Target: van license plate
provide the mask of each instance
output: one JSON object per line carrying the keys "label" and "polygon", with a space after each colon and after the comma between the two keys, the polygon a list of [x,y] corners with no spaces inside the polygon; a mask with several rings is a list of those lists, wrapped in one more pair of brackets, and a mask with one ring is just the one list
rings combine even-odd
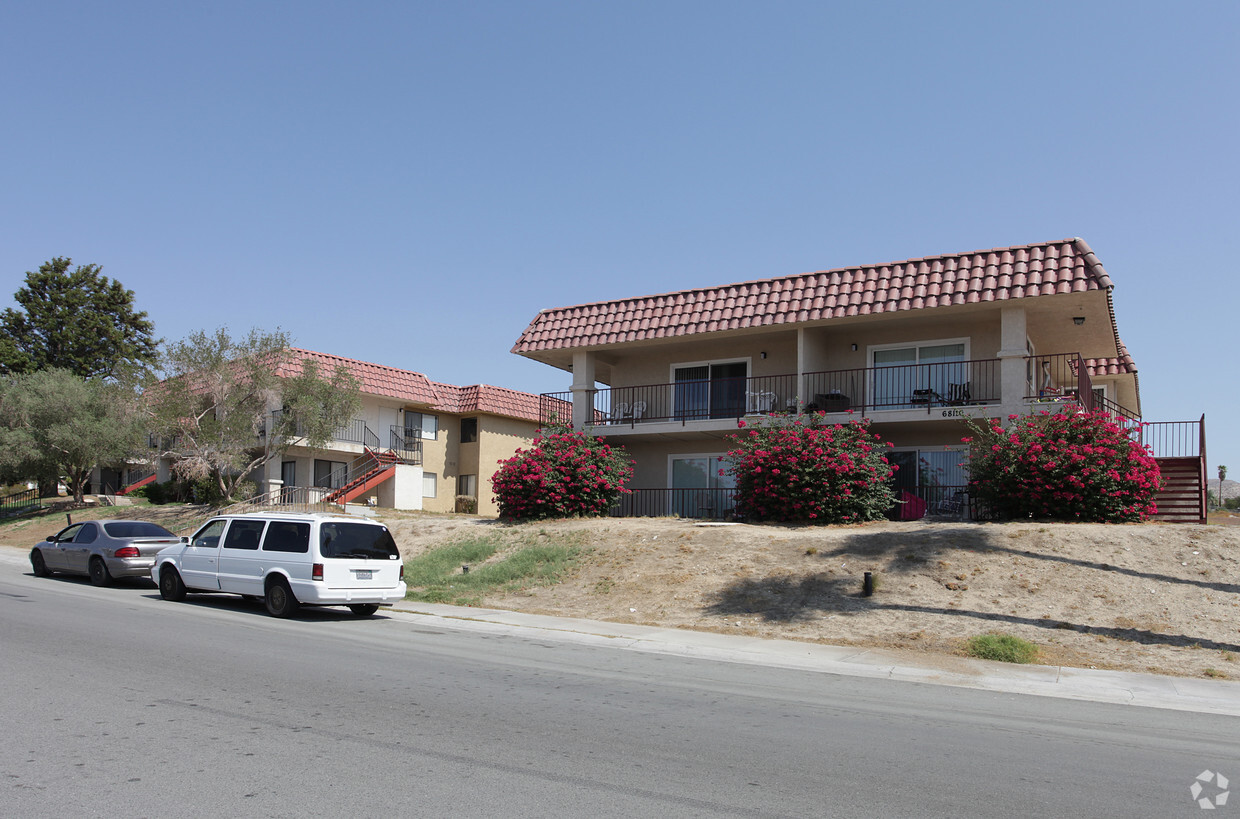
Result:
{"label": "van license plate", "polygon": [[373,570],[367,569],[365,570],[356,570],[356,578],[360,580],[368,580],[372,579]]}

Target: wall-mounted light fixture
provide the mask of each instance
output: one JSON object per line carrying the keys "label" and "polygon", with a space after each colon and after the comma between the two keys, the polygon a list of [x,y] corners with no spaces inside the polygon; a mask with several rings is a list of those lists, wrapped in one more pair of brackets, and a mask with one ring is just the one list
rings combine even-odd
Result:
{"label": "wall-mounted light fixture", "polygon": [[1073,318],[1074,324],[1078,326],[1085,324],[1085,316],[1077,316]]}
{"label": "wall-mounted light fixture", "polygon": [[856,343],[852,343],[851,346],[851,350],[855,352],[856,351],[858,350],[858,346]]}
{"label": "wall-mounted light fixture", "polygon": [[765,360],[767,357],[767,353],[764,351],[760,353],[761,358]]}

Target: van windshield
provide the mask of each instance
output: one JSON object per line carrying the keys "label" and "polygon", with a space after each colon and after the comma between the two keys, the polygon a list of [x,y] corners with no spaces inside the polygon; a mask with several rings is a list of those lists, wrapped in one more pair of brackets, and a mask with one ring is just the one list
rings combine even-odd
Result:
{"label": "van windshield", "polygon": [[399,559],[399,552],[393,539],[387,528],[377,525],[354,523],[334,523],[323,522],[320,527],[320,553],[325,558],[390,559]]}

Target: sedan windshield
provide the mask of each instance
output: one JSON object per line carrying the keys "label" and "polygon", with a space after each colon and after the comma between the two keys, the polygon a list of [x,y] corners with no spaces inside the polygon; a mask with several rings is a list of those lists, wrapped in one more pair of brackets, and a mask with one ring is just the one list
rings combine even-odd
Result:
{"label": "sedan windshield", "polygon": [[390,559],[399,557],[399,552],[390,533],[385,527],[368,524],[348,523],[330,523],[324,522],[321,526],[321,553],[324,558]]}
{"label": "sedan windshield", "polygon": [[108,536],[115,539],[156,537],[167,538],[177,538],[174,534],[163,527],[153,523],[136,521],[104,522],[103,527]]}

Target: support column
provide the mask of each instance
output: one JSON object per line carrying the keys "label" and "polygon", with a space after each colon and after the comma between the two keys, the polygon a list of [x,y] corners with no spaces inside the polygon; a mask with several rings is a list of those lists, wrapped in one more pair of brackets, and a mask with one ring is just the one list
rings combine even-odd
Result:
{"label": "support column", "polygon": [[998,357],[1000,361],[1000,391],[1001,403],[1007,413],[1023,413],[1027,379],[1025,358],[1028,354],[1028,341],[1026,312],[1023,306],[1004,306],[1001,311],[1001,342]]}
{"label": "support column", "polygon": [[571,387],[573,398],[573,409],[572,426],[575,431],[581,431],[587,426],[592,426],[594,422],[595,368],[595,356],[593,352],[577,351],[573,353],[573,382]]}

